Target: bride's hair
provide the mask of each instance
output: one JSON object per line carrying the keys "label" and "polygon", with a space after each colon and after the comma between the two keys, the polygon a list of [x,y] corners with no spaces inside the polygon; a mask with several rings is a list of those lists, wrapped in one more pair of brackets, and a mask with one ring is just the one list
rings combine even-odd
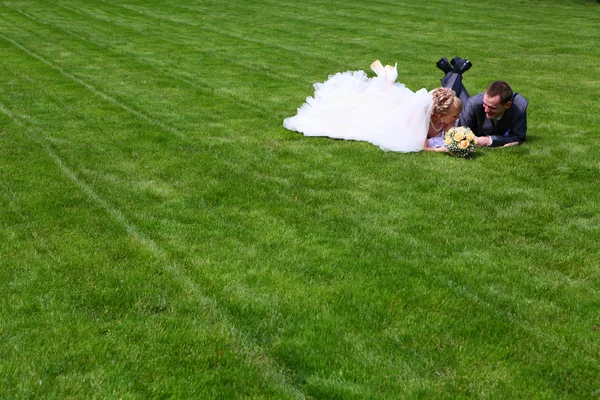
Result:
{"label": "bride's hair", "polygon": [[462,103],[460,99],[456,97],[455,93],[452,89],[446,88],[437,88],[432,91],[433,101],[433,113],[440,115],[445,115],[451,111],[455,106],[460,112],[462,109]]}

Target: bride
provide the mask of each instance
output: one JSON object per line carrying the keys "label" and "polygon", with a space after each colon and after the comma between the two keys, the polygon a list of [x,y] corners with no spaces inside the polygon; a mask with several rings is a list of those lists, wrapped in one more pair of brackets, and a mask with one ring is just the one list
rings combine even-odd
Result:
{"label": "bride", "polygon": [[404,152],[414,152],[422,150],[435,151],[445,151],[443,139],[444,133],[455,124],[462,109],[462,103],[452,90],[447,88],[437,88],[428,93],[425,88],[414,92],[401,83],[394,83],[398,75],[396,66],[383,65],[378,59],[370,65],[377,76],[369,79],[364,71],[349,71],[332,75],[326,82],[314,84],[315,91],[314,96],[308,97],[295,116],[285,119],[283,124],[286,129],[303,133],[306,136],[323,136],[339,139],[364,141],[372,143],[387,151]]}

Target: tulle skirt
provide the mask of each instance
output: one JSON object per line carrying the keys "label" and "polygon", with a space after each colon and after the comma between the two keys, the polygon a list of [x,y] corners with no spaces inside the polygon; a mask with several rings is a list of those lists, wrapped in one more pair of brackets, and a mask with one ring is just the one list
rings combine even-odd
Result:
{"label": "tulle skirt", "polygon": [[284,128],[302,133],[306,136],[324,136],[337,139],[365,141],[378,146],[387,151],[406,152],[422,151],[426,139],[431,112],[432,96],[425,88],[414,92],[407,88],[403,84],[391,82],[380,76],[369,79],[364,71],[348,71],[330,76],[324,83],[316,83],[314,96],[307,98],[305,103],[297,111],[297,115],[284,120]]}

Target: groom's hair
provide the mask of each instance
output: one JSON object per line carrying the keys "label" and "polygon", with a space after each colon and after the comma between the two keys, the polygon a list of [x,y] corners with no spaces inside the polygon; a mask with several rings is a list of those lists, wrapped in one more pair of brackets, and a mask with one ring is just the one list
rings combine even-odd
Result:
{"label": "groom's hair", "polygon": [[490,97],[500,96],[501,104],[506,104],[507,102],[512,100],[513,94],[512,88],[504,81],[495,81],[490,84],[486,91],[487,95]]}

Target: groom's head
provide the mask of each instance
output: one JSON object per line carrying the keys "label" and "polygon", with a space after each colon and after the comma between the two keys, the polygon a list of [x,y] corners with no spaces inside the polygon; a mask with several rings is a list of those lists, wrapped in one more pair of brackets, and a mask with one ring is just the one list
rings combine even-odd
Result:
{"label": "groom's head", "polygon": [[491,83],[484,94],[483,103],[484,110],[487,118],[498,118],[504,114],[504,113],[512,104],[511,100],[513,96],[513,92],[510,86],[505,81],[496,81]]}

